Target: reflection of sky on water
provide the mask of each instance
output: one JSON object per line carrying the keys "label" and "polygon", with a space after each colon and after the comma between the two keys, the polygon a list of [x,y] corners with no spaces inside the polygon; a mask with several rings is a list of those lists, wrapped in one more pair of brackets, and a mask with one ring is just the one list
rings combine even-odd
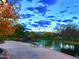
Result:
{"label": "reflection of sky on water", "polygon": [[79,16],[78,17],[79,13],[79,10],[78,12],[79,8],[79,0],[73,0],[75,1],[71,0],[19,0],[21,1],[17,0],[18,3],[21,3],[21,9],[19,13],[20,13],[21,19],[20,18],[19,23],[23,24],[24,26],[27,30],[38,31],[51,31],[55,29],[55,26],[59,27],[57,26],[63,26],[67,24],[68,23],[74,23],[78,24],[79,22],[78,20]]}

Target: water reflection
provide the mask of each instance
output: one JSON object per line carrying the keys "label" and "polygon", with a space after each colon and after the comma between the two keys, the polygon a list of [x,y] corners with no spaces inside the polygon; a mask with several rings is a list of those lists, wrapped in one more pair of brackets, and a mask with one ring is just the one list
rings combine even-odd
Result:
{"label": "water reflection", "polygon": [[[58,41],[53,41],[52,43],[52,47],[49,48],[52,49],[59,51],[63,53],[65,53],[69,55],[74,56],[79,58],[79,45],[77,44],[66,43]],[[44,44],[45,44],[45,43],[44,42]]]}

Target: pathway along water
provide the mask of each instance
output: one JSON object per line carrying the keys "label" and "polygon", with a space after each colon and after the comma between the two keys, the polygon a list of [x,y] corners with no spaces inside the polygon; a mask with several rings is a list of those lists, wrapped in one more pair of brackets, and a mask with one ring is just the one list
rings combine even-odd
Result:
{"label": "pathway along water", "polygon": [[58,58],[63,59],[76,59],[76,58],[69,55],[64,54],[53,50],[49,50],[45,48],[38,46],[40,47],[35,47],[35,48],[30,45],[32,44],[19,42],[13,41],[7,41],[3,44],[0,44],[0,48],[3,48],[7,50],[10,57],[10,59],[36,59],[34,58],[39,59],[60,59]]}

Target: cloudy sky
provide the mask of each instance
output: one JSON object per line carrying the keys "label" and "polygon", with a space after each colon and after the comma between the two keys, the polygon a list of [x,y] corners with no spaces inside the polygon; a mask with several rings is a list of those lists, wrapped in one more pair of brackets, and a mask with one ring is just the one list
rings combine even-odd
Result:
{"label": "cloudy sky", "polygon": [[26,30],[35,31],[54,31],[57,27],[67,25],[65,24],[72,23],[79,24],[79,0],[17,0],[17,5],[21,4],[19,5],[21,5],[21,10],[19,12],[20,19],[17,21],[20,23],[24,26]]}

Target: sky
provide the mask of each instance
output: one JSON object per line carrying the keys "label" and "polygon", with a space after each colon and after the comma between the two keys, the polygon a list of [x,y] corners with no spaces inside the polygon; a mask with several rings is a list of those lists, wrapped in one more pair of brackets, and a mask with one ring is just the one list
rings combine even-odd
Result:
{"label": "sky", "polygon": [[[69,24],[73,23],[78,25],[79,23],[79,0],[17,0],[16,5],[16,7],[20,7],[19,6],[21,7],[18,13],[18,14],[20,17],[20,19],[18,19],[18,23],[22,24],[26,30],[39,32],[39,31],[43,32],[44,31],[51,32],[56,30],[58,28],[56,27],[64,26],[68,24]],[[10,1],[12,0],[8,0]],[[16,11],[18,11],[17,9]]]}

